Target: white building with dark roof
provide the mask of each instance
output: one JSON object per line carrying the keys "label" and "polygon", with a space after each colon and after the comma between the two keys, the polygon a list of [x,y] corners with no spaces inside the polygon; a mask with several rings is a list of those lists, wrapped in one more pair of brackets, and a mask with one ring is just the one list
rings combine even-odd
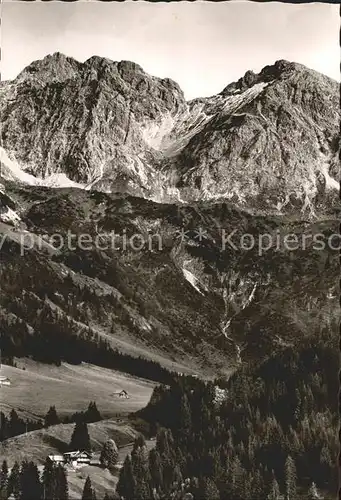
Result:
{"label": "white building with dark roof", "polygon": [[87,451],[81,451],[77,450],[77,451],[68,452],[63,455],[64,456],[65,464],[70,465],[76,468],[84,466],[89,465],[92,457],[92,453]]}
{"label": "white building with dark roof", "polygon": [[0,376],[0,386],[10,386],[11,384],[11,382],[9,378],[4,376]]}
{"label": "white building with dark roof", "polygon": [[65,462],[65,459],[63,455],[58,455],[59,454],[55,455],[49,455],[48,457],[53,463],[57,465],[66,463]]}

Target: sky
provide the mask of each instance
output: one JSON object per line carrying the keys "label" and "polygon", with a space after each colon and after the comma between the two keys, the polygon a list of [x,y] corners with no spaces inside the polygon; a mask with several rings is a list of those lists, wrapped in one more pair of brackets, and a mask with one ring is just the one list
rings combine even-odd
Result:
{"label": "sky", "polygon": [[173,78],[181,87],[187,99],[212,95],[221,91],[227,84],[240,78],[249,69],[257,71],[281,58],[301,63],[339,80],[339,6],[319,3],[291,5],[274,2],[269,3],[237,2],[186,2],[164,3],[134,2],[19,2],[3,0],[1,16],[1,80],[12,79],[29,63],[57,50],[82,62],[93,55],[107,57],[113,60],[131,60],[141,65],[145,71],[156,76]]}

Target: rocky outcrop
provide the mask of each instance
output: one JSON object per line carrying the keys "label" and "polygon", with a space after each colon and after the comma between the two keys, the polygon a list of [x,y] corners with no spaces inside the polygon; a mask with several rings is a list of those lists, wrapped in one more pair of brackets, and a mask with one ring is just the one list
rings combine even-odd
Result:
{"label": "rocky outcrop", "polygon": [[231,83],[218,95],[186,102],[179,86],[171,80],[152,77],[136,64],[128,61],[115,62],[95,56],[82,63],[57,53],[28,65],[13,82],[5,82],[0,88],[1,142],[10,161],[16,161],[24,172],[40,179],[54,178],[50,185],[58,185],[58,179],[68,179],[84,187],[109,192],[124,192],[163,202],[174,201],[186,203],[201,200],[228,200],[235,205],[257,211],[288,213],[305,216],[328,212],[338,199],[339,91],[336,82],[301,65],[279,60],[272,66],[267,66],[258,74],[248,71],[239,81]]}
{"label": "rocky outcrop", "polygon": [[[204,126],[199,134],[195,135],[176,159],[177,170],[181,172],[179,182],[181,186],[194,188],[208,198],[223,198],[248,207],[275,209],[279,212],[290,210],[312,213],[326,207],[332,197],[337,198],[338,184],[336,166],[338,162],[339,113],[337,83],[300,65],[280,61],[272,67],[265,67],[259,75],[254,75],[249,72],[238,82],[227,87],[222,93],[226,102]],[[239,107],[235,108],[236,99],[239,99]]]}
{"label": "rocky outcrop", "polygon": [[64,173],[73,181],[92,184],[98,180],[117,191],[138,188],[143,190],[149,183],[155,155],[144,140],[142,126],[157,120],[166,113],[175,114],[185,107],[184,97],[178,86],[169,79],[163,80],[148,76],[137,64],[125,61],[117,63],[95,56],[81,64],[58,53],[31,64],[12,82],[1,89],[0,109],[2,125],[2,142],[11,159],[16,159],[26,172],[44,178],[54,173]]}

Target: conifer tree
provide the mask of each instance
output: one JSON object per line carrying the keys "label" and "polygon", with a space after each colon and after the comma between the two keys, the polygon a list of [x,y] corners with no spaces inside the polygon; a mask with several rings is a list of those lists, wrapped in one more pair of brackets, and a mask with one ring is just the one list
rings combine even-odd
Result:
{"label": "conifer tree", "polygon": [[308,500],[315,500],[320,498],[317,489],[316,485],[313,481],[309,489],[308,494]]}
{"label": "conifer tree", "polygon": [[270,488],[269,492],[267,496],[267,500],[279,500],[280,498],[280,489],[277,481],[275,477],[273,476],[270,486]]}
{"label": "conifer tree", "polygon": [[21,491],[20,500],[41,500],[43,491],[39,473],[37,466],[32,462],[23,461],[20,474],[20,487]]}
{"label": "conifer tree", "polygon": [[230,474],[231,476],[231,483],[233,498],[242,498],[244,497],[243,493],[245,489],[245,477],[244,470],[241,463],[240,459],[236,455],[231,464]]}
{"label": "conifer tree", "polygon": [[84,487],[82,496],[82,500],[96,500],[96,495],[94,490],[92,487],[91,480],[89,476],[87,476]]}
{"label": "conifer tree", "polygon": [[200,494],[200,498],[202,498],[202,500],[220,500],[220,493],[217,487],[217,486],[213,480],[209,478],[205,478],[201,480],[199,484],[199,488],[202,492],[202,497]]}
{"label": "conifer tree", "polygon": [[5,486],[7,486],[8,476],[8,468],[7,461],[5,460],[3,460],[1,468],[0,477],[0,488],[2,488]]}
{"label": "conifer tree", "polygon": [[144,437],[141,435],[136,438],[131,456],[133,472],[136,483],[135,490],[135,494],[136,500],[149,500],[151,496],[150,487],[149,489],[150,479],[149,473],[148,452],[145,443]]}
{"label": "conifer tree", "polygon": [[296,500],[297,496],[296,483],[296,469],[295,464],[291,456],[289,455],[285,463],[285,488],[286,500]]}
{"label": "conifer tree", "polygon": [[257,500],[263,500],[265,496],[265,487],[263,479],[259,469],[258,469],[252,474],[251,487],[252,499]]}
{"label": "conifer tree", "polygon": [[91,451],[90,436],[89,438],[88,428],[86,422],[81,421],[77,421],[75,425],[70,444],[70,451],[74,451],[78,450],[83,451]]}
{"label": "conifer tree", "polygon": [[24,432],[25,428],[25,424],[24,423],[19,417],[17,413],[13,408],[10,413],[9,426],[9,427],[10,436],[16,436]]}
{"label": "conifer tree", "polygon": [[158,431],[156,439],[156,448],[162,457],[163,454],[169,455],[170,451],[168,436],[169,436],[168,430],[164,428],[160,428]]}
{"label": "conifer tree", "polygon": [[85,413],[85,418],[87,423],[97,422],[101,420],[102,418],[96,404],[96,402],[90,402],[87,410]]}
{"label": "conifer tree", "polygon": [[8,495],[8,466],[6,460],[4,460],[2,464],[1,470],[0,473],[0,500],[7,499]]}
{"label": "conifer tree", "polygon": [[127,455],[120,473],[119,478],[116,489],[119,496],[127,500],[134,500],[135,498],[136,484],[136,480],[134,476],[132,461],[130,455]]}
{"label": "conifer tree", "polygon": [[9,428],[9,422],[6,416],[3,412],[0,412],[0,442],[8,438],[10,429]]}
{"label": "conifer tree", "polygon": [[17,461],[16,461],[13,466],[8,480],[8,491],[9,495],[13,494],[15,500],[19,500],[20,496],[21,487],[20,474],[20,467]]}
{"label": "conifer tree", "polygon": [[58,465],[55,469],[56,485],[56,500],[61,500],[59,499],[68,500],[69,496],[67,477],[65,469],[62,465]]}
{"label": "conifer tree", "polygon": [[162,475],[163,487],[164,491],[168,493],[170,489],[174,479],[175,459],[175,454],[173,449],[174,443],[174,439],[171,430],[167,429],[160,429],[157,435],[157,439],[156,448],[160,455],[162,468]]}
{"label": "conifer tree", "polygon": [[150,451],[149,456],[149,466],[151,481],[152,488],[155,488],[157,492],[163,488],[163,474],[161,458],[158,450],[154,448]]}
{"label": "conifer tree", "polygon": [[51,406],[48,411],[45,417],[44,424],[45,427],[53,426],[54,425],[58,425],[60,422],[60,420],[57,414],[55,406]]}
{"label": "conifer tree", "polygon": [[180,400],[179,417],[179,431],[181,435],[182,439],[187,437],[191,427],[191,411],[190,407],[186,393],[183,393]]}
{"label": "conifer tree", "polygon": [[56,498],[55,493],[55,482],[54,465],[52,461],[48,458],[47,458],[45,462],[42,477],[43,491],[43,495],[45,499],[50,499],[52,500]]}

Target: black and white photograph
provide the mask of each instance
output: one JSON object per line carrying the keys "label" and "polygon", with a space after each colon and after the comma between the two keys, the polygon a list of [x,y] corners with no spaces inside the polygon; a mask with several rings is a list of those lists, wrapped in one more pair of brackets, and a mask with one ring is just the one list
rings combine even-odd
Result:
{"label": "black and white photograph", "polygon": [[211,2],[1,1],[0,15],[0,500],[333,500],[339,497],[339,444],[340,202],[340,21],[338,4],[234,1]]}

